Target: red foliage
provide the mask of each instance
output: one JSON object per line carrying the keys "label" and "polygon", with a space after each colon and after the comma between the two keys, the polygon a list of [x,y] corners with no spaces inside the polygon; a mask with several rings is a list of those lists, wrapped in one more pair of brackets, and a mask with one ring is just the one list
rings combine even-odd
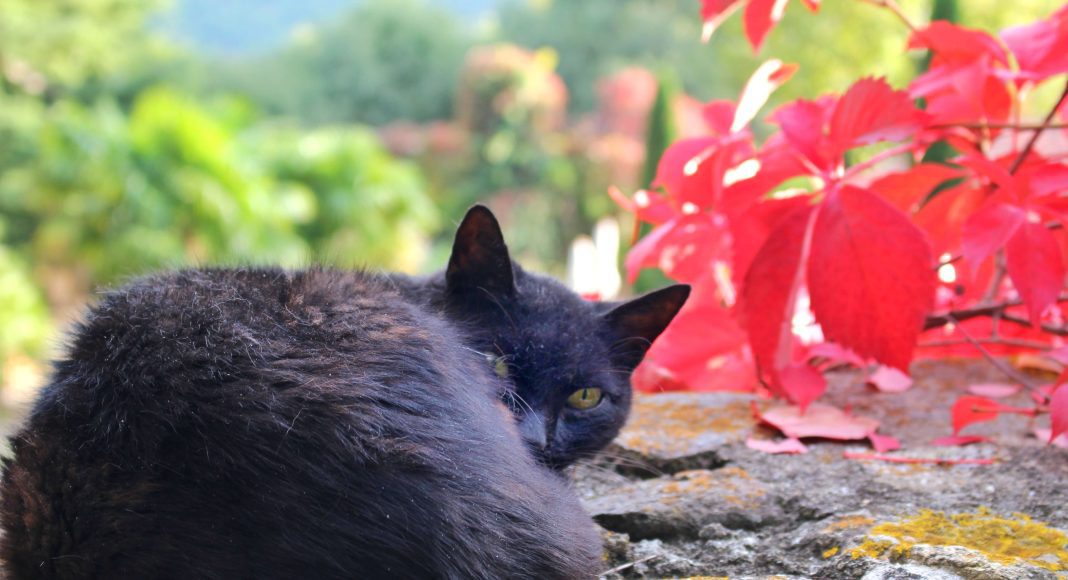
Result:
{"label": "red foliage", "polygon": [[[1038,351],[1058,346],[1068,330],[1064,285],[1068,247],[1068,152],[1036,151],[1039,134],[1068,131],[1055,123],[1068,112],[1068,83],[1060,100],[1040,123],[1022,123],[1019,115],[1031,87],[1055,79],[1068,82],[1068,12],[1067,5],[1044,20],[992,34],[939,21],[913,29],[907,48],[931,52],[930,68],[899,91],[882,79],[860,78],[843,93],[787,103],[765,118],[778,130],[759,143],[748,128],[772,92],[793,75],[797,67],[770,59],[755,72],[737,101],[714,101],[704,107],[705,134],[677,141],[662,156],[654,184],[630,197],[611,191],[618,204],[655,228],[626,258],[631,280],[641,268],[657,267],[676,280],[694,284],[696,297],[654,347],[638,375],[639,388],[766,390],[789,401],[797,417],[808,416],[826,387],[819,362],[837,359],[864,366],[871,360],[906,372],[914,355],[969,354],[974,356]],[[952,410],[954,432],[1002,413],[1051,413],[1051,438],[1068,431],[1068,389],[1041,389],[1024,381],[1034,395],[1035,408],[1010,407],[979,395],[962,396]],[[706,37],[735,10],[742,9],[746,35],[755,52],[782,15],[788,0],[701,0]],[[958,152],[948,163],[919,162],[930,147],[943,140]],[[908,378],[883,370],[872,377],[873,384],[893,390],[908,388]],[[830,413],[821,405],[817,424],[853,425],[856,418]],[[797,453],[804,447],[790,439],[782,445],[755,441],[754,448]],[[946,441],[959,445],[976,439],[956,436]],[[783,430],[791,438],[805,436],[796,428]],[[893,447],[886,440],[871,441],[883,449]],[[814,12],[820,3],[810,0],[804,4]]]}

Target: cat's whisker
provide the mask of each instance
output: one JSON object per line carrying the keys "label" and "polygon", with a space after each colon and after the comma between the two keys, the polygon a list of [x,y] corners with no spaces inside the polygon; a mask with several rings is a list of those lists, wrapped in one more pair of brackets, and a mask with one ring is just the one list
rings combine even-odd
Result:
{"label": "cat's whisker", "polygon": [[625,348],[633,348],[632,342],[636,341],[643,347],[647,348],[652,345],[651,341],[644,337],[632,336],[634,337],[628,337],[617,340],[610,345],[608,351],[613,354],[621,351]]}

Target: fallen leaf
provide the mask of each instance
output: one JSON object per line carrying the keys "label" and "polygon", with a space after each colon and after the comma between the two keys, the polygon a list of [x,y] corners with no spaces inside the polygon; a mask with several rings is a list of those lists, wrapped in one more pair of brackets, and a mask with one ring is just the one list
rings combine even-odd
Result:
{"label": "fallen leaf", "polygon": [[1046,428],[1034,427],[1032,431],[1036,438],[1041,441],[1046,442],[1058,447],[1068,448],[1068,433],[1063,433],[1051,441],[1051,430]]}
{"label": "fallen leaf", "polygon": [[951,412],[954,435],[958,434],[965,427],[974,423],[989,421],[997,418],[998,413],[1001,406],[996,402],[987,398],[975,396],[965,396],[956,401]]}
{"label": "fallen leaf", "polygon": [[787,397],[790,401],[798,405],[802,413],[815,400],[819,398],[826,389],[827,385],[825,378],[817,369],[805,363],[795,364],[788,365],[778,371],[778,378]]}
{"label": "fallen leaf", "polygon": [[796,454],[805,453],[809,450],[801,441],[795,438],[788,438],[776,441],[761,439],[756,439],[751,437],[746,440],[746,446],[751,449],[773,454]]}
{"label": "fallen leaf", "polygon": [[901,448],[900,441],[896,438],[889,436],[881,435],[874,433],[869,433],[868,438],[873,447],[878,453],[882,453],[897,450]]}
{"label": "fallen leaf", "polygon": [[898,369],[881,365],[868,377],[867,382],[873,385],[881,392],[898,393],[906,391],[913,385],[913,381],[910,376]]}
{"label": "fallen leaf", "polygon": [[967,389],[970,393],[981,397],[994,398],[1001,398],[1011,396],[1019,392],[1023,388],[1019,385],[998,383],[981,383],[968,386]]}
{"label": "fallen leaf", "polygon": [[855,440],[868,438],[879,427],[879,422],[871,418],[852,416],[839,409],[829,405],[813,402],[803,414],[797,405],[776,407],[759,414],[759,419],[778,429],[788,436],[793,438],[818,437],[839,440]]}
{"label": "fallen leaf", "polygon": [[961,446],[983,442],[989,442],[992,440],[987,437],[975,435],[971,435],[961,436],[958,435],[939,438],[931,441],[929,445],[938,446]]}

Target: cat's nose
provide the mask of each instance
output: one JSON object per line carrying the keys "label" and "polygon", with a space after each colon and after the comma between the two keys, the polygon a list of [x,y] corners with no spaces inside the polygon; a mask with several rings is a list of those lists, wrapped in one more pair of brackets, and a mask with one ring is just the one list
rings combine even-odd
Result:
{"label": "cat's nose", "polygon": [[540,415],[534,412],[524,414],[517,425],[521,436],[528,445],[536,452],[541,452],[547,447],[546,423]]}

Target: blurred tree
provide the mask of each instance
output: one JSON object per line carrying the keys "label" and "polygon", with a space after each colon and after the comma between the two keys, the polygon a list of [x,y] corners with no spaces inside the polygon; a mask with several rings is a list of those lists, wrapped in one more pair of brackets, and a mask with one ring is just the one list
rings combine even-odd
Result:
{"label": "blurred tree", "polygon": [[713,62],[708,51],[700,43],[700,22],[696,16],[698,5],[692,0],[585,0],[578,2],[563,0],[512,0],[501,7],[500,14],[499,38],[530,48],[551,47],[560,55],[559,72],[571,92],[571,109],[577,111],[589,111],[597,104],[596,83],[598,79],[626,66],[638,64],[655,70],[668,65],[676,69],[687,88],[723,82],[720,66]]}
{"label": "blurred tree", "polygon": [[[630,64],[640,64],[657,71],[667,66],[677,71],[684,90],[702,99],[735,98],[748,77],[765,58],[777,57],[802,65],[798,74],[773,96],[770,108],[787,101],[845,89],[852,80],[861,76],[886,76],[899,87],[912,73],[912,61],[900,55],[909,31],[884,11],[877,10],[863,2],[822,2],[820,15],[814,18],[797,2],[787,4],[788,13],[768,39],[760,55],[753,55],[742,39],[741,15],[728,19],[705,46],[700,40],[699,2],[691,0],[510,0],[500,11],[499,37],[529,48],[550,47],[560,54],[559,72],[571,92],[571,109],[587,112],[596,104],[594,80]],[[1050,12],[1055,6],[1050,0],[1021,0],[1014,2],[970,0],[960,19],[963,24],[997,29],[1010,24],[1026,22]],[[930,13],[932,0],[900,0],[905,9],[922,23]],[[872,29],[879,29],[881,34],[871,35]]]}
{"label": "blurred tree", "polygon": [[290,44],[279,51],[263,57],[222,62],[208,83],[210,89],[245,93],[268,112],[292,116],[311,124],[353,122],[377,125],[401,119],[417,121],[446,118],[451,114],[454,87],[470,40],[465,30],[449,13],[429,5],[423,0],[366,0],[336,23],[300,29]]}
{"label": "blurred tree", "polygon": [[4,0],[0,5],[0,90],[10,93],[16,90],[33,95],[45,94],[54,97],[70,89],[88,85],[143,58],[143,51],[151,42],[144,25],[146,17],[156,6],[156,2],[143,0]]}

